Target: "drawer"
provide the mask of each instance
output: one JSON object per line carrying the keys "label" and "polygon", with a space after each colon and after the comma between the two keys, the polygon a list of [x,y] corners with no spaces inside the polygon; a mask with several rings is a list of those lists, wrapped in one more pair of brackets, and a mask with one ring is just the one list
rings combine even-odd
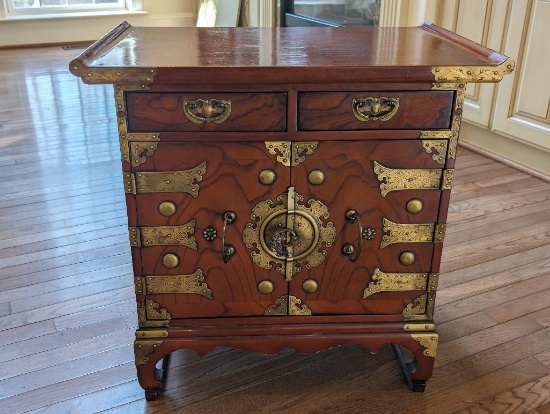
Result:
{"label": "drawer", "polygon": [[454,91],[438,91],[386,92],[367,92],[310,92],[300,94],[298,104],[298,126],[300,130],[352,130],[375,129],[445,129],[450,128]]}
{"label": "drawer", "polygon": [[287,97],[285,93],[181,93],[127,92],[125,96],[128,120],[128,128],[130,132],[181,132],[191,131],[202,132],[261,131],[286,131],[286,107]]}

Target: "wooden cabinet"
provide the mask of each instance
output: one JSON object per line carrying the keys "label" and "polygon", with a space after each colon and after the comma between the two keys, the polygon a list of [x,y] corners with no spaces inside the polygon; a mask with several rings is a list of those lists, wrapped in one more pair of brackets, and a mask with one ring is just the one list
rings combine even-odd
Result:
{"label": "wooden cabinet", "polygon": [[382,345],[393,344],[400,359],[402,346],[414,354],[415,364],[402,362],[406,380],[414,391],[422,391],[432,372],[438,338],[432,318],[466,82],[498,82],[514,65],[504,56],[431,25],[409,29],[169,29],[135,28],[123,23],[72,62],[71,71],[88,83],[114,83],[139,323],[135,348],[138,377],[148,399],[155,399],[163,384],[157,363],[177,349],[188,348],[202,355],[221,345],[258,352],[275,353],[289,346],[300,352],[313,352],[355,342],[374,352]]}

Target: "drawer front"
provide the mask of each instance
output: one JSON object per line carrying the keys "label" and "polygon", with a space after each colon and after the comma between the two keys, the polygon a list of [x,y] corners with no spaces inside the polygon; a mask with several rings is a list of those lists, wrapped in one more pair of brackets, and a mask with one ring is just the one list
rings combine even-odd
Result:
{"label": "drawer front", "polygon": [[299,95],[299,111],[298,122],[300,130],[355,130],[378,129],[445,129],[450,127],[454,91],[452,91],[374,92],[366,92],[319,92],[303,93]]}
{"label": "drawer front", "polygon": [[130,132],[184,132],[188,131],[203,132],[260,131],[286,131],[286,107],[287,97],[285,93],[165,93],[141,92],[127,92],[125,96],[128,119],[128,128]]}

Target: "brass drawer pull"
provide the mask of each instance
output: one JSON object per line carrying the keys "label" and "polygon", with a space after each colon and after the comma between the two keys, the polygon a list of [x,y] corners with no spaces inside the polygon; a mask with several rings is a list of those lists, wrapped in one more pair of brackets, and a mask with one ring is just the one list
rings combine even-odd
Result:
{"label": "brass drawer pull", "polygon": [[224,263],[227,263],[230,259],[235,253],[235,249],[234,246],[225,242],[226,230],[227,225],[231,224],[235,221],[236,217],[235,213],[231,211],[226,211],[223,216],[224,224],[223,222],[222,241],[222,255]]}
{"label": "brass drawer pull", "polygon": [[355,117],[361,122],[374,121],[386,121],[392,118],[396,113],[399,107],[399,98],[380,97],[380,98],[367,97],[365,98],[353,99],[352,104],[352,110]]}
{"label": "brass drawer pull", "polygon": [[183,101],[183,109],[184,113],[189,120],[195,123],[200,124],[205,122],[222,123],[228,118],[231,112],[231,100],[207,99],[198,99],[196,100]]}

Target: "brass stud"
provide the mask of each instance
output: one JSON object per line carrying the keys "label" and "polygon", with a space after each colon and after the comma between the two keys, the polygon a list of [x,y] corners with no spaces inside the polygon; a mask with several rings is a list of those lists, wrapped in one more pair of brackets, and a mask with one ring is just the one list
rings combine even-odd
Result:
{"label": "brass stud", "polygon": [[406,207],[407,211],[412,214],[416,214],[422,211],[423,207],[423,202],[419,199],[412,199],[407,203]]}
{"label": "brass stud", "polygon": [[304,281],[302,285],[303,290],[307,293],[315,293],[318,289],[319,286],[317,281],[313,279],[308,279]]}
{"label": "brass stud", "polygon": [[162,261],[163,265],[167,268],[174,268],[178,266],[179,264],[179,258],[176,254],[170,253],[163,256]]}
{"label": "brass stud", "polygon": [[159,204],[158,209],[159,213],[165,217],[169,217],[175,214],[177,210],[177,206],[171,201],[164,201]]}
{"label": "brass stud", "polygon": [[277,177],[276,173],[272,170],[268,169],[264,169],[259,173],[259,177],[258,177],[260,182],[265,185],[270,185],[274,183],[276,181]]}
{"label": "brass stud", "polygon": [[320,185],[324,183],[325,179],[325,175],[323,171],[317,169],[311,171],[308,176],[308,180],[310,184],[315,185]]}
{"label": "brass stud", "polygon": [[399,258],[400,263],[405,266],[408,266],[414,263],[416,259],[416,257],[414,253],[409,251],[406,251],[401,254]]}
{"label": "brass stud", "polygon": [[264,280],[260,282],[259,281],[258,288],[259,292],[263,294],[268,294],[273,292],[274,288],[274,284],[269,280]]}

